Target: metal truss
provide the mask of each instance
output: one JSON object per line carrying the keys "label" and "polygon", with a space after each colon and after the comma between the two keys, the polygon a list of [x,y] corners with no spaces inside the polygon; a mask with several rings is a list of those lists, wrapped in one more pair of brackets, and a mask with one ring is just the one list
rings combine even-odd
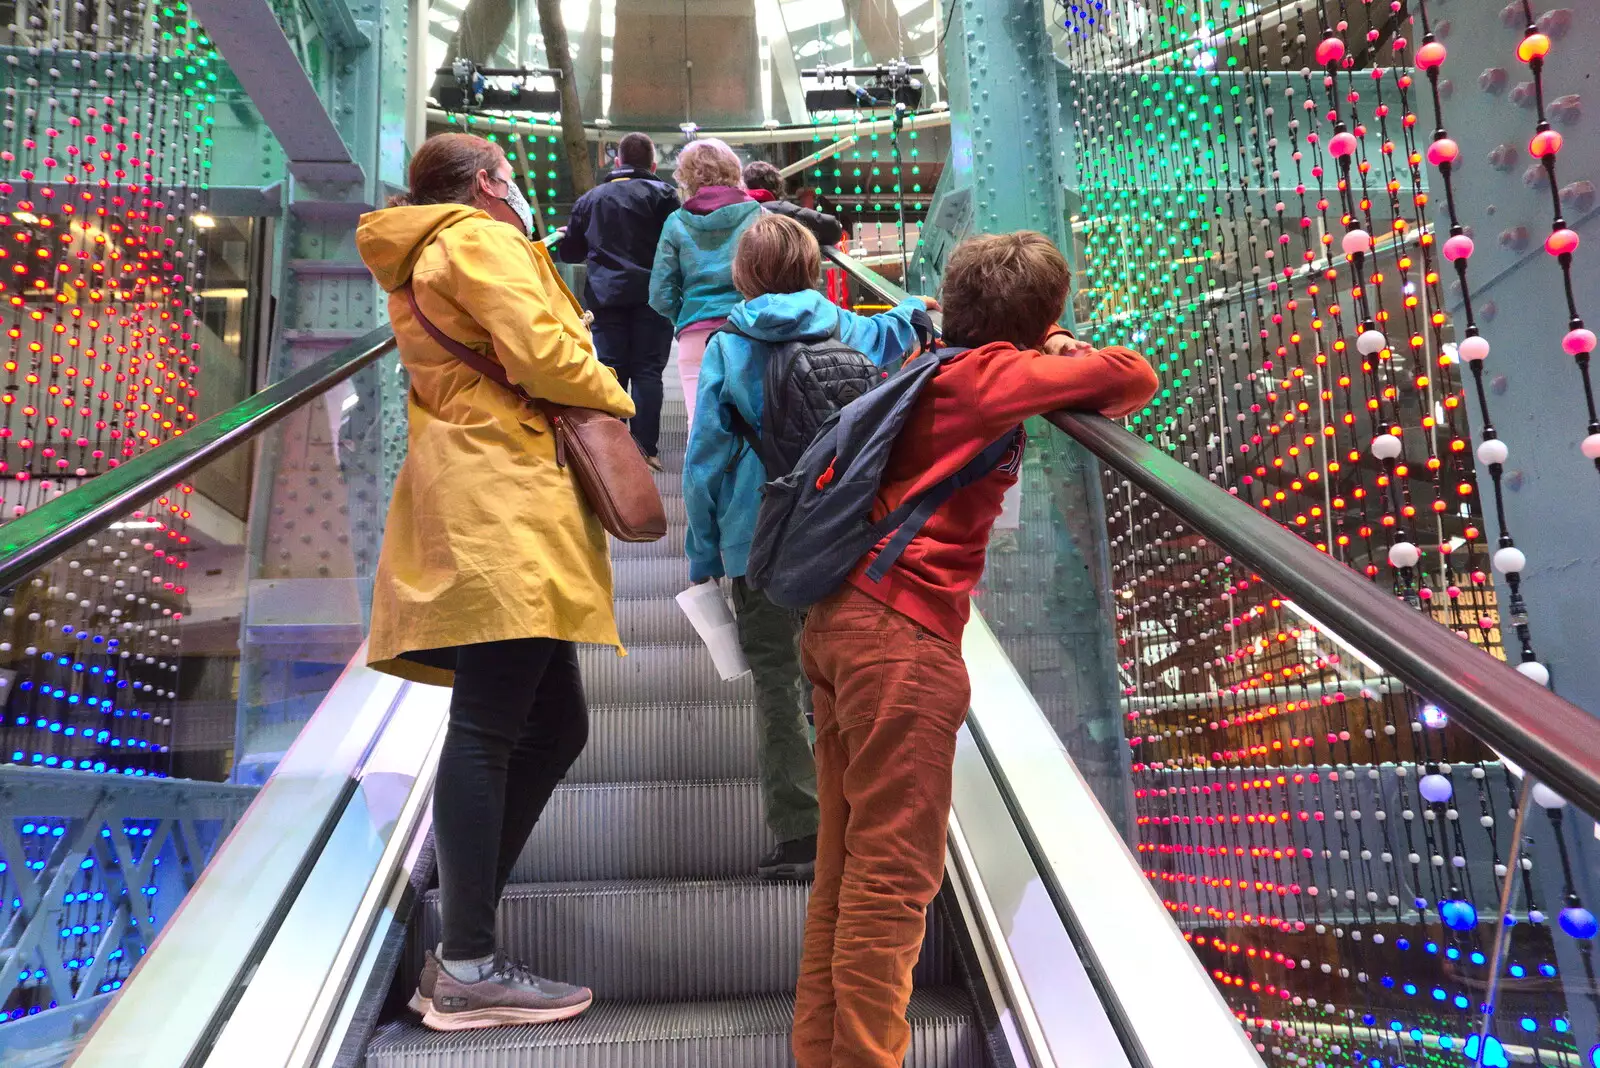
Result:
{"label": "metal truss", "polygon": [[0,1036],[11,1019],[73,1004],[119,987],[254,797],[255,788],[177,780],[127,780],[57,770],[0,767]]}

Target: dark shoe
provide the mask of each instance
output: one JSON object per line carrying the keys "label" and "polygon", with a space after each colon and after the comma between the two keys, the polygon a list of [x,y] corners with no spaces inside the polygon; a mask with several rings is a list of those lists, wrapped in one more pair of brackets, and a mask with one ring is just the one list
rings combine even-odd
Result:
{"label": "dark shoe", "polygon": [[816,835],[806,837],[781,843],[761,861],[758,871],[761,878],[773,881],[805,881],[814,878],[817,844]]}
{"label": "dark shoe", "polygon": [[431,1006],[423,1018],[424,1026],[436,1031],[455,1031],[502,1026],[548,1023],[570,1018],[585,1012],[593,1002],[593,993],[588,989],[538,977],[525,967],[501,958],[496,964],[494,971],[480,982],[463,983],[441,966],[438,972]]}
{"label": "dark shoe", "polygon": [[408,1004],[409,1008],[420,1015],[425,1015],[431,1010],[433,994],[440,970],[437,956],[434,951],[426,951],[425,962],[419,978],[418,986]]}
{"label": "dark shoe", "polygon": [[659,456],[646,456],[646,464],[654,471],[658,473],[664,472],[664,466]]}

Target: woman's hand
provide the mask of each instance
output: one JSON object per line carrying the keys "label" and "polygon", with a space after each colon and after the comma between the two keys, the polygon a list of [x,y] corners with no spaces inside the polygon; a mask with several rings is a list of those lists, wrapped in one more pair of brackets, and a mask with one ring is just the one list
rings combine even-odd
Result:
{"label": "woman's hand", "polygon": [[926,296],[920,296],[915,298],[922,301],[926,309],[931,312],[941,311],[941,307],[937,298]]}

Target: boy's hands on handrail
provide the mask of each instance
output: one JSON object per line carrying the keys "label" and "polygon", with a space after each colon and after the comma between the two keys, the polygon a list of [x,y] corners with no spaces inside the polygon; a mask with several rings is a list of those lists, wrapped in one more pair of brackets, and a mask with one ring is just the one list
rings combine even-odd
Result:
{"label": "boy's hands on handrail", "polygon": [[1077,339],[1064,329],[1058,327],[1049,332],[1039,350],[1049,355],[1080,355],[1094,351],[1094,347],[1088,343]]}

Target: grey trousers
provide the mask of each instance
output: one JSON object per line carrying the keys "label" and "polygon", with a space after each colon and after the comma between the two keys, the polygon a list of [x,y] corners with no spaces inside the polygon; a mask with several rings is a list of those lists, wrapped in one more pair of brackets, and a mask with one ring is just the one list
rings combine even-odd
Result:
{"label": "grey trousers", "polygon": [[803,682],[798,646],[802,624],[799,615],[774,605],[762,592],[750,588],[741,577],[731,581],[740,642],[754,678],[759,729],[759,762],[765,817],[771,830],[780,843],[816,835],[819,818],[816,773],[807,718],[809,691]]}

